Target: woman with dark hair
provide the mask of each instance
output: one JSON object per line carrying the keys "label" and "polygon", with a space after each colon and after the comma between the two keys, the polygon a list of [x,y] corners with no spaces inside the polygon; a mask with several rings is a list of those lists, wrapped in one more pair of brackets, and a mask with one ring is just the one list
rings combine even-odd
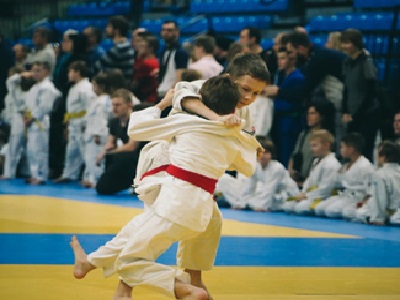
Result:
{"label": "woman with dark hair", "polygon": [[298,138],[293,152],[289,161],[288,169],[293,179],[301,185],[304,179],[308,177],[313,158],[313,154],[310,147],[310,138],[313,131],[320,129],[325,129],[334,134],[335,122],[335,108],[333,104],[325,100],[320,100],[316,99],[307,106],[307,113],[306,117],[307,121],[307,128],[301,132]]}

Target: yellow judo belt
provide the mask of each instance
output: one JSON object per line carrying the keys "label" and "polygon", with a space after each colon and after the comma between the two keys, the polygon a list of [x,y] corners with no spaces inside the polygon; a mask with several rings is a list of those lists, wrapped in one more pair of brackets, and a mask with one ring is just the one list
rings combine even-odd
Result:
{"label": "yellow judo belt", "polygon": [[[33,123],[35,123],[40,130],[43,130],[44,128],[41,122],[35,119],[34,121],[33,119]],[[31,119],[32,119],[32,112],[30,111],[26,111],[25,114],[26,118]]]}
{"label": "yellow judo belt", "polygon": [[64,123],[67,123],[69,120],[74,119],[81,118],[85,116],[86,112],[87,111],[78,111],[80,112],[65,113],[64,116]]}

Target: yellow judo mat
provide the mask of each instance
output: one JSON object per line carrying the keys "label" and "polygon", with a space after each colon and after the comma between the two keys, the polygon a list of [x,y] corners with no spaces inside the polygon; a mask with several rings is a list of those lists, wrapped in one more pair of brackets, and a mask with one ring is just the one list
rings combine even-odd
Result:
{"label": "yellow judo mat", "polygon": [[[371,299],[396,300],[400,299],[400,263],[391,257],[400,256],[398,251],[400,243],[395,237],[390,241],[375,239],[357,234],[359,227],[355,227],[347,233],[343,230],[329,231],[300,228],[291,220],[292,216],[276,215],[271,218],[279,218],[281,225],[271,224],[264,221],[257,223],[260,213],[245,212],[230,216],[231,212],[224,209],[225,218],[220,252],[215,269],[204,274],[205,281],[215,300],[314,299]],[[86,278],[79,280],[72,278],[72,257],[65,254],[70,252],[68,241],[71,234],[86,235],[94,239],[106,235],[112,236],[127,222],[142,211],[140,208],[130,207],[86,201],[45,196],[25,195],[0,195],[0,250],[0,300],[32,300],[111,299],[118,282],[117,276],[104,279],[100,270],[96,270],[88,274]],[[167,298],[145,287],[134,288],[133,299],[155,300]],[[340,261],[342,253],[365,253],[368,257],[364,259],[355,256],[344,258],[345,264],[337,266],[333,264]],[[396,228],[386,232],[382,230],[382,236],[400,234],[400,230]],[[324,257],[324,249],[335,254]],[[379,259],[375,267],[370,267],[375,259]],[[380,259],[385,256],[394,263]],[[321,258],[314,263],[313,255]],[[390,256],[391,250],[398,254]],[[309,222],[306,217],[301,222]],[[304,245],[310,248],[305,252]]]}

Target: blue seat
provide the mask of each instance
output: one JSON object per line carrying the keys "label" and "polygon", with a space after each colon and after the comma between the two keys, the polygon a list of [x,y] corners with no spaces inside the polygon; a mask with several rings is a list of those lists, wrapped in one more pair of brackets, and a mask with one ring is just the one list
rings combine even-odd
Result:
{"label": "blue seat", "polygon": [[129,1],[118,1],[113,4],[112,7],[113,14],[125,15],[129,14],[131,9]]}
{"label": "blue seat", "polygon": [[322,28],[326,28],[328,27],[326,23],[328,22],[328,17],[320,15],[311,19],[308,26],[310,32],[311,31],[320,31],[324,29]]}
{"label": "blue seat", "polygon": [[263,49],[268,49],[272,47],[274,43],[273,40],[273,39],[264,38],[262,39],[260,44]]}
{"label": "blue seat", "polygon": [[149,31],[153,33],[157,33],[157,34],[161,31],[161,27],[162,21],[159,19],[155,20],[143,20],[140,25],[140,27],[145,28]]}
{"label": "blue seat", "polygon": [[271,4],[267,4],[264,0],[262,5],[259,0],[195,0],[191,2],[190,11],[194,14],[220,13],[241,12],[249,13],[250,12],[267,12],[284,11],[288,9],[288,0],[281,0],[271,1]]}
{"label": "blue seat", "polygon": [[312,43],[320,47],[324,47],[327,40],[327,36],[325,35],[317,35],[315,36],[310,36],[310,39]]}
{"label": "blue seat", "polygon": [[246,27],[255,27],[261,29],[266,29],[270,28],[271,22],[271,18],[268,16],[228,16],[224,17],[212,17],[213,30],[221,32],[231,32],[235,31],[236,32],[241,30]]}
{"label": "blue seat", "polygon": [[354,0],[354,2],[353,6],[356,8],[378,8],[393,7],[397,5],[400,5],[400,0]]}
{"label": "blue seat", "polygon": [[194,23],[189,25],[189,22],[194,18],[188,17],[178,17],[176,20],[178,24],[179,28],[181,28],[181,32],[186,33],[196,33],[208,30],[208,23],[207,19],[202,19]]}

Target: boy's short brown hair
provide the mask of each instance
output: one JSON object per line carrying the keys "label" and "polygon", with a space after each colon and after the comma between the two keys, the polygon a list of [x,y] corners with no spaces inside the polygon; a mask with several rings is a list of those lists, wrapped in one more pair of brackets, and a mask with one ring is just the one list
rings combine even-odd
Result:
{"label": "boy's short brown hair", "polygon": [[132,99],[133,93],[126,89],[118,89],[111,94],[111,98],[121,98],[123,99],[125,104],[132,104]]}
{"label": "boy's short brown hair", "polygon": [[197,71],[199,70],[189,69],[184,69],[181,74],[181,81],[193,82],[194,81],[201,80],[202,76],[201,72]]}
{"label": "boy's short brown hair", "polygon": [[313,131],[310,138],[310,141],[314,140],[319,139],[321,143],[328,143],[331,145],[333,144],[335,140],[333,136],[328,130],[324,129],[320,129]]}
{"label": "boy's short brown hair", "polygon": [[271,153],[271,156],[274,160],[276,157],[276,150],[274,145],[272,141],[268,139],[264,138],[262,139],[257,139],[262,147],[265,151]]}

